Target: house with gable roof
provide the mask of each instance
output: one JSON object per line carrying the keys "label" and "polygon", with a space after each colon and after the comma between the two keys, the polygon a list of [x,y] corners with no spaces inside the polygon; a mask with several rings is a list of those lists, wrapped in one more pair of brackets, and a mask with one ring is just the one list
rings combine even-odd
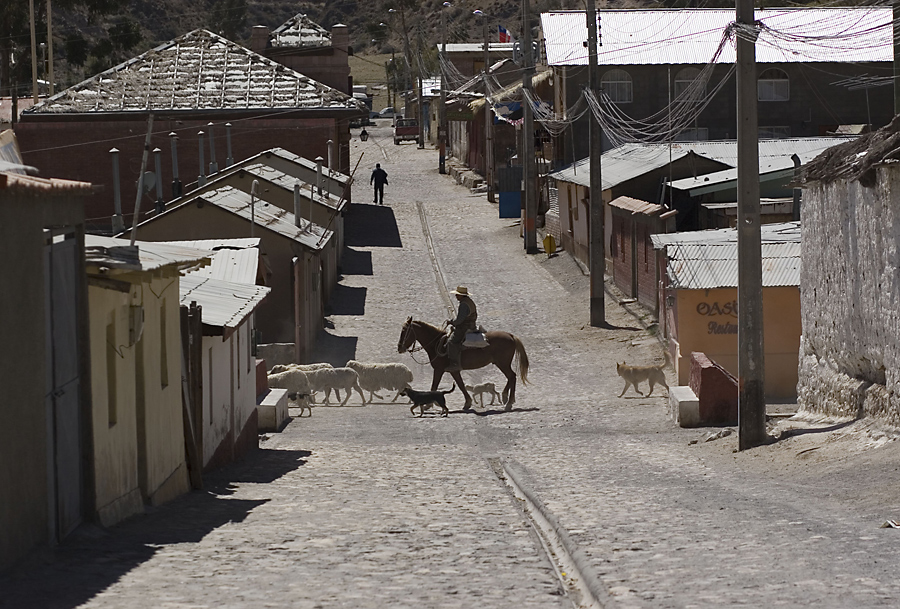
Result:
{"label": "house with gable roof", "polygon": [[[762,25],[756,45],[760,139],[825,136],[843,125],[864,124],[876,127],[887,124],[893,116],[893,68],[892,9],[888,7],[769,8],[755,11],[755,19]],[[598,60],[602,90],[613,114],[658,124],[676,124],[675,141],[730,139],[736,137],[735,38],[724,39],[736,17],[733,9],[634,9],[598,10]],[[588,82],[587,28],[584,11],[556,11],[541,14],[543,48],[555,82],[554,109],[574,108]],[[560,161],[568,164],[589,154],[587,115],[581,117],[559,137],[556,148]],[[702,108],[695,120],[684,124],[683,115],[691,113],[693,107]],[[621,142],[605,136],[604,151]],[[704,71],[722,46],[712,70]],[[673,115],[664,110],[680,99]]]}
{"label": "house with gable roof", "polygon": [[[232,186],[223,185],[211,191],[199,190],[180,199],[175,205],[139,224],[136,229],[141,239],[149,241],[180,241],[258,237],[271,266],[271,274],[268,286],[273,289],[258,311],[256,321],[260,343],[289,343],[293,345],[293,362],[307,363],[319,330],[324,325],[324,308],[337,277],[337,251],[333,232],[270,203]],[[129,229],[122,235],[130,235]]]}
{"label": "house with gable roof", "polygon": [[312,78],[337,90],[348,94],[352,94],[352,82],[348,58],[354,53],[349,44],[349,28],[342,24],[335,24],[330,32],[310,19],[305,13],[299,13],[271,32],[267,26],[259,25],[253,27],[250,45],[251,50]]}
{"label": "house with gable roof", "polygon": [[[24,112],[16,130],[25,163],[45,167],[61,177],[74,177],[108,187],[87,206],[86,217],[92,228],[109,228],[114,211],[113,168],[110,151],[113,146],[119,151],[122,210],[126,225],[131,225],[146,134],[153,115],[151,149],[160,148],[162,184],[172,183],[174,166],[184,183],[210,170],[232,158],[247,158],[263,150],[279,147],[307,157],[328,157],[328,141],[333,141],[335,169],[349,175],[349,120],[368,115],[365,106],[345,93],[200,28],[164,44],[59,93]],[[154,201],[147,195],[140,208],[151,211]],[[171,134],[177,136],[175,161]],[[225,141],[226,124],[230,124],[230,139]],[[155,171],[152,158],[144,171]]]}

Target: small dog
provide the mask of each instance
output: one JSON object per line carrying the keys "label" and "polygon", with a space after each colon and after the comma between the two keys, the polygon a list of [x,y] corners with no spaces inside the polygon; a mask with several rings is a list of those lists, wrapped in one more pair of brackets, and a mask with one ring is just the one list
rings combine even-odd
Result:
{"label": "small dog", "polygon": [[309,411],[309,416],[312,416],[312,412],[310,402],[311,394],[293,392],[288,394],[287,395],[288,399],[296,403],[296,404],[300,409],[299,417],[302,417],[303,410],[305,409]]}
{"label": "small dog", "polygon": [[408,387],[400,391],[400,395],[404,395],[414,402],[410,409],[412,415],[414,414],[415,408],[419,406],[420,412],[420,417],[424,415],[424,410],[429,409],[432,405],[436,404],[441,407],[442,411],[440,416],[447,417],[449,412],[446,405],[445,395],[455,390],[455,382],[449,391],[418,391]]}
{"label": "small dog", "polygon": [[491,400],[490,405],[494,404],[495,397],[502,405],[502,399],[498,392],[496,391],[494,383],[490,382],[487,382],[475,385],[465,385],[466,390],[471,394],[473,398],[479,397],[481,406],[484,407],[484,394],[487,393],[491,395]]}
{"label": "small dog", "polygon": [[652,393],[655,384],[659,384],[669,389],[663,369],[670,363],[668,351],[665,351],[665,363],[658,366],[631,366],[624,363],[620,364],[617,363],[617,374],[625,380],[626,384],[619,396],[621,398],[632,384],[636,392],[643,396],[638,387],[639,383],[645,380],[649,382],[650,390],[645,397],[649,397]]}

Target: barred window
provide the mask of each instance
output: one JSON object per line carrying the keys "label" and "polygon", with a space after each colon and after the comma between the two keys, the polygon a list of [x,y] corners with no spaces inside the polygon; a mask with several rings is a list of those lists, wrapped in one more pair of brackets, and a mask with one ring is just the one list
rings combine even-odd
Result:
{"label": "barred window", "polygon": [[632,78],[626,71],[619,69],[614,69],[606,72],[601,79],[601,88],[612,103],[629,103],[633,101],[633,95]]}

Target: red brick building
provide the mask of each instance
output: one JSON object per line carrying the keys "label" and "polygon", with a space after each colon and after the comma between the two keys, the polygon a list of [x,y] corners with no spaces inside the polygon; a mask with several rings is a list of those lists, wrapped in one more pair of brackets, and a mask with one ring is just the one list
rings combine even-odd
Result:
{"label": "red brick building", "polygon": [[[85,209],[88,227],[98,230],[109,229],[114,211],[113,169],[110,148],[119,149],[122,211],[126,225],[130,227],[149,116],[153,115],[151,150],[159,148],[165,201],[172,200],[173,159],[170,133],[177,135],[178,172],[181,183],[194,182],[200,174],[206,175],[227,165],[230,159],[243,159],[276,146],[308,158],[328,157],[328,140],[333,141],[334,169],[349,174],[349,120],[366,115],[366,108],[343,93],[207,31],[195,30],[66,90],[23,113],[16,132],[25,162],[57,176],[105,185],[105,191],[92,199]],[[153,211],[155,191],[142,198],[141,211]],[[156,172],[154,155],[150,153],[145,171]],[[226,140],[226,124],[230,125],[231,140]]]}
{"label": "red brick building", "polygon": [[651,239],[652,234],[671,232],[674,228],[675,210],[668,210],[662,206],[624,196],[620,196],[608,203],[612,213],[612,235],[610,245],[610,251],[613,263],[613,279],[618,288],[650,309],[657,310],[659,285],[662,276],[657,264],[657,257]]}

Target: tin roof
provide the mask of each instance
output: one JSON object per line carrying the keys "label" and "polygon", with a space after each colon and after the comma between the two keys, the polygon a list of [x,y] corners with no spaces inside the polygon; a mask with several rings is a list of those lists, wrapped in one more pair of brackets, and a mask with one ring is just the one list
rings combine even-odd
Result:
{"label": "tin roof", "polygon": [[664,208],[660,205],[654,204],[640,200],[625,196],[621,196],[609,202],[610,206],[632,212],[634,214],[642,214],[650,216],[657,214]]}
{"label": "tin roof", "polygon": [[333,232],[301,218],[299,227],[295,225],[293,213],[281,209],[258,198],[258,196],[251,210],[251,195],[231,186],[223,186],[217,189],[187,196],[180,200],[179,204],[144,222],[151,222],[165,215],[175,213],[184,206],[194,204],[199,199],[245,219],[249,222],[253,216],[257,226],[265,228],[282,236],[300,243],[310,249],[321,250],[331,237]]}
{"label": "tin roof", "polygon": [[37,114],[166,111],[273,109],[365,109],[361,103],[342,93],[208,31],[197,29],[67,89],[25,111],[22,115]]}
{"label": "tin roof", "polygon": [[[667,249],[667,272],[670,288],[681,289],[710,289],[726,287],[738,287],[738,247],[736,243],[680,243]],[[800,285],[801,253],[801,245],[797,243],[762,243],[762,287],[771,287],[784,286],[795,287]]]}
{"label": "tin roof", "polygon": [[[63,195],[67,194],[86,195],[93,193],[92,183],[52,178],[42,178],[21,173],[0,170],[0,192],[33,196],[42,195]],[[21,166],[23,171],[34,168],[27,166]]]}
{"label": "tin roof", "polygon": [[[668,164],[670,159],[669,144],[627,143],[602,153],[601,168],[603,188],[608,189]],[[760,173],[767,172],[773,167],[792,167],[791,154],[798,154],[804,163],[814,158],[825,149],[846,142],[848,138],[827,137],[823,138],[793,138],[759,141]],[[671,160],[675,161],[691,153],[722,163],[724,172],[737,165],[737,145],[735,140],[680,142],[671,144]],[[569,166],[548,174],[558,181],[569,182],[590,187],[590,173],[589,158],[584,158]]]}
{"label": "tin roof", "polygon": [[[276,147],[262,152],[256,157],[250,157],[253,159],[259,156],[265,157],[267,155],[271,154],[295,163],[313,171],[317,171],[317,165],[315,161],[303,157],[283,148]],[[350,182],[350,176],[339,171],[323,166],[323,176],[327,179],[332,180],[344,185]]]}
{"label": "tin roof", "polygon": [[[828,62],[889,62],[893,60],[892,39],[892,9],[888,7],[834,7],[830,8],[775,8],[755,11],[754,19],[781,33],[777,37],[763,27],[756,44],[756,63]],[[598,10],[600,29],[598,59],[599,65],[706,64],[712,60],[726,29],[735,19],[734,9],[644,9],[640,10]],[[588,65],[588,52],[583,43],[588,37],[584,11],[559,11],[541,14],[541,19],[548,66]],[[735,63],[735,49],[733,40],[725,46],[719,62]]]}
{"label": "tin roof", "polygon": [[270,36],[272,47],[284,47],[303,48],[326,47],[331,46],[331,36],[330,32],[310,19],[304,13],[299,13],[274,30]]}
{"label": "tin roof", "polygon": [[[483,53],[483,43],[446,43],[446,49],[447,53]],[[513,50],[513,43],[499,43],[489,42],[488,48],[490,54],[502,53],[511,55]],[[442,45],[438,44],[437,47],[440,51]],[[583,12],[582,13],[582,21],[584,21]]]}
{"label": "tin roof", "polygon": [[[722,243],[737,243],[737,232],[735,228],[715,229],[650,235],[654,249],[662,249],[668,245],[705,243],[709,244]],[[801,225],[798,221],[782,223],[764,224],[760,226],[762,243],[801,243]]]}
{"label": "tin roof", "polygon": [[[302,180],[272,167],[263,162],[244,165],[242,169],[251,175],[268,181],[291,192],[294,190],[294,185]],[[327,197],[323,184],[323,196],[310,191],[310,184],[303,181],[300,191],[300,196],[307,201],[311,199],[318,204],[329,207],[334,210],[338,210],[344,208],[344,202],[336,198]]]}
{"label": "tin roof", "polygon": [[[853,138],[843,137],[821,138],[798,138],[787,140],[766,140],[765,155],[762,149],[762,141],[759,162],[759,174],[762,181],[776,179],[782,175],[791,177],[794,167],[792,155],[796,154],[800,159],[802,166],[814,159],[824,150],[847,142]],[[736,186],[737,176],[737,168],[731,168],[726,170],[674,181],[667,183],[676,189],[687,191],[692,196],[713,192]]]}
{"label": "tin roof", "polygon": [[259,249],[260,239],[256,238],[239,239],[200,240],[192,241],[168,241],[169,244],[211,250],[211,264],[191,272],[203,276],[238,283],[256,284],[259,270],[259,264],[261,253]]}
{"label": "tin roof", "polygon": [[210,263],[210,252],[185,246],[156,242],[135,241],[135,246],[129,245],[131,240],[85,234],[85,256],[87,265],[129,270],[150,271],[172,265],[181,270]]}
{"label": "tin roof", "polygon": [[227,328],[236,328],[248,317],[266,296],[270,292],[270,288],[251,284],[230,282],[203,276],[195,273],[189,273],[180,279],[179,289],[181,305],[189,305],[193,300],[202,307],[202,322],[206,325]]}

